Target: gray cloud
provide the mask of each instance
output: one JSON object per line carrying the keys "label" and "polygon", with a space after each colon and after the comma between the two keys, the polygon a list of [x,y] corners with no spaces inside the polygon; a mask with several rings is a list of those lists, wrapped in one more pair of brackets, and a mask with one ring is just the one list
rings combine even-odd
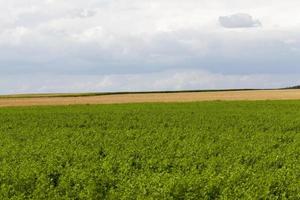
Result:
{"label": "gray cloud", "polygon": [[219,18],[219,22],[221,25],[222,26],[226,28],[244,28],[259,27],[262,25],[260,21],[256,19],[254,19],[251,15],[243,13],[239,13],[237,14],[226,16],[220,16]]}
{"label": "gray cloud", "polygon": [[[300,59],[300,37],[297,31],[288,34],[275,31],[225,31],[221,29],[214,33],[203,30],[186,30],[160,33],[147,36],[143,35],[121,36],[115,33],[111,33],[99,26],[80,31],[75,34],[67,29],[63,34],[46,33],[24,28],[13,29],[4,34],[0,34],[0,49],[2,53],[0,57],[0,74],[26,74],[39,73],[66,74],[99,74],[150,73],[176,68],[187,69],[201,69],[217,73],[229,74],[278,73],[300,73],[299,65]],[[7,41],[1,45],[1,40]]]}
{"label": "gray cloud", "polygon": [[[226,77],[222,83],[209,84],[212,80],[207,81],[208,85],[202,84],[201,80],[212,75],[205,73],[190,79],[190,74],[183,77],[176,75],[174,79],[168,80],[169,74],[162,75],[158,84],[157,89],[187,88],[202,88],[221,87],[229,83],[228,78],[234,76],[235,80],[246,75],[261,74],[279,75],[292,74],[300,74],[300,27],[297,23],[300,19],[300,15],[297,9],[300,5],[300,0],[291,0],[287,2],[278,0],[272,1],[272,5],[258,0],[247,0],[243,1],[229,0],[225,2],[216,0],[155,0],[151,1],[129,0],[67,0],[63,1],[53,0],[30,0],[30,4],[17,0],[11,0],[0,6],[0,92],[5,92],[64,91],[64,87],[74,90],[83,91],[122,90],[124,85],[128,85],[124,89],[154,89],[151,85],[141,83],[152,83],[152,78],[147,81],[143,81],[148,75],[153,74],[153,82],[160,72],[175,69],[184,71],[195,70],[203,70],[217,75],[222,74]],[[215,17],[234,10],[246,10],[253,13],[254,18],[248,14],[240,14],[220,17],[219,22],[225,28],[244,28],[261,26],[260,19],[263,23],[264,29],[254,29],[250,31],[226,29],[216,25]],[[243,81],[233,81],[228,87],[237,87],[243,84],[258,82],[256,78]],[[68,76],[71,80],[66,84],[61,84],[58,80],[65,81],[64,77],[56,80],[60,83],[52,82],[53,77]],[[93,89],[93,85],[97,85],[98,76],[103,76],[106,84]],[[75,87],[76,83],[84,85],[91,76],[96,76],[90,85]],[[48,74],[52,75],[42,89],[38,87],[46,78]],[[275,81],[265,81],[267,87],[279,82]],[[133,74],[143,74],[135,81],[129,82],[137,77]],[[74,76],[84,76],[88,78],[80,78],[73,80]],[[122,83],[118,84],[118,78],[124,79]],[[32,80],[36,80],[36,84],[31,85]],[[289,13],[279,12],[284,9]],[[196,82],[187,84],[192,79]],[[28,80],[27,85],[21,85]],[[20,81],[18,85],[13,82]],[[128,79],[126,74],[131,74]]]}
{"label": "gray cloud", "polygon": [[291,74],[277,75],[264,74],[244,75],[235,75],[215,73],[199,70],[179,70],[163,71],[155,73],[123,74],[97,75],[42,75],[37,76],[31,75],[27,76],[15,75],[4,76],[0,75],[0,94],[29,93],[40,92],[38,93],[61,92],[78,92],[133,91],[175,90],[200,89],[212,89],[249,88],[276,88],[297,85],[300,83],[298,79],[299,74],[289,75]]}

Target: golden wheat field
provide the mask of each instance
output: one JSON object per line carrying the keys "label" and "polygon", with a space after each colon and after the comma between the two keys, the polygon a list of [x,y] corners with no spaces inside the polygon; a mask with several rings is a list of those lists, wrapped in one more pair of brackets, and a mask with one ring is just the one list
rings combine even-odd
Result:
{"label": "golden wheat field", "polygon": [[110,104],[133,103],[156,102],[185,102],[208,101],[215,101],[220,100],[224,101],[239,100],[277,100],[300,99],[300,90],[296,89],[291,90],[263,90],[241,91],[228,91],[206,92],[161,93],[135,94],[117,94],[105,95],[87,96],[65,97],[60,97],[59,95],[51,96],[52,95],[44,96],[24,97],[20,96],[10,97],[8,96],[0,98],[0,107],[21,106],[51,105],[64,105],[87,104]]}

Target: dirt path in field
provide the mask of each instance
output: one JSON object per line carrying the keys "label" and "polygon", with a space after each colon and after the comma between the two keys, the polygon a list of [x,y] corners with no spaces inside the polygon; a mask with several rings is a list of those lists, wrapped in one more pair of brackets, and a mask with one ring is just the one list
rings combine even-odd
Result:
{"label": "dirt path in field", "polygon": [[19,106],[47,105],[62,105],[85,104],[102,104],[131,103],[154,102],[187,102],[202,101],[225,100],[275,100],[300,99],[300,90],[292,89],[294,90],[269,90],[247,91],[233,91],[211,92],[198,92],[176,93],[161,93],[139,94],[117,94],[98,96],[69,97],[45,97],[23,98],[0,98],[0,107]]}

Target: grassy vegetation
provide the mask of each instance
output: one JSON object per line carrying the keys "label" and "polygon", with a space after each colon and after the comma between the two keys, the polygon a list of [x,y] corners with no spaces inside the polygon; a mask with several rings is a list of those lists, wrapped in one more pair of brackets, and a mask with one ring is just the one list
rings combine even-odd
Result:
{"label": "grassy vegetation", "polygon": [[0,199],[169,199],[300,199],[300,101],[260,101],[258,102],[212,102],[169,104],[139,104],[117,105],[8,108],[0,108]]}

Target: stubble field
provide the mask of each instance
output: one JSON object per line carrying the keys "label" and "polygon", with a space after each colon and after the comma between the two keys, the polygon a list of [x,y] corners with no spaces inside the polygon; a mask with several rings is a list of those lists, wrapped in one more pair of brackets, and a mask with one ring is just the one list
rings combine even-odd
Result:
{"label": "stubble field", "polygon": [[300,99],[300,89],[291,89],[289,90],[261,90],[239,91],[228,91],[194,92],[186,92],[164,93],[142,93],[98,95],[94,94],[67,94],[59,95],[61,94],[29,95],[5,96],[0,97],[0,107],[17,106],[49,105],[63,105],[86,104],[112,104],[133,103],[156,102],[186,102],[209,101],[213,101],[220,100],[224,101],[241,100],[277,100]]}

